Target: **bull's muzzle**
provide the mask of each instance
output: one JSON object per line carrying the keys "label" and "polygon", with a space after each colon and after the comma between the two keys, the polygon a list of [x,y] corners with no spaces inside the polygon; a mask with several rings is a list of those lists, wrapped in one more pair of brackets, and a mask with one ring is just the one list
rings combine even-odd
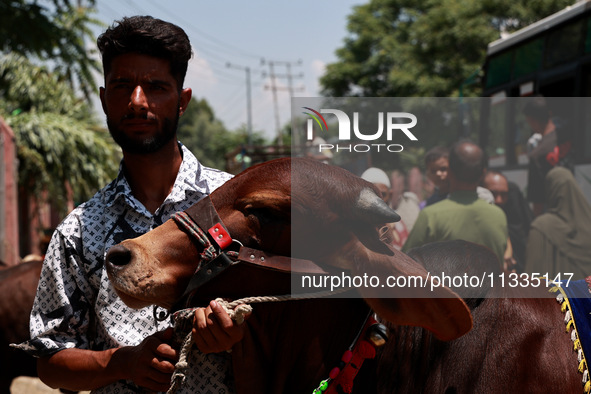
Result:
{"label": "bull's muzzle", "polygon": [[108,250],[106,257],[106,262],[108,270],[117,270],[123,268],[128,265],[131,261],[132,253],[129,249],[124,246],[120,245],[115,245]]}

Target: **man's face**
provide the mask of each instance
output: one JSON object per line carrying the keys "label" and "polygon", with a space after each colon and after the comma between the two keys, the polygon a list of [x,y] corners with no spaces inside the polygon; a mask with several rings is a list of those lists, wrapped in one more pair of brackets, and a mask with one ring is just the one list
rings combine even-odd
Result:
{"label": "man's face", "polygon": [[439,190],[443,192],[447,192],[449,188],[448,172],[449,162],[448,158],[444,157],[440,157],[440,158],[436,160],[431,162],[427,165],[427,169],[426,176]]}
{"label": "man's face", "polygon": [[508,184],[505,178],[497,174],[489,174],[485,176],[484,182],[484,186],[489,190],[490,190],[494,197],[494,203],[498,206],[502,206],[506,204],[508,199]]}
{"label": "man's face", "polygon": [[142,154],[152,153],[157,151],[175,136],[179,116],[183,113],[191,97],[191,89],[183,89],[180,95],[176,79],[171,75],[169,61],[146,55],[132,53],[119,56],[112,60],[110,72],[105,75],[105,87],[100,89],[100,96],[103,108],[106,115],[108,128],[116,143],[121,146],[122,150],[129,153]]}

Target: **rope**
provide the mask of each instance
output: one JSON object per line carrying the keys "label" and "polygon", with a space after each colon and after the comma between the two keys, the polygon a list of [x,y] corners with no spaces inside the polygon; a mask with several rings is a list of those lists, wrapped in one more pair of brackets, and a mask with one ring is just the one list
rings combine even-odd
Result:
{"label": "rope", "polygon": [[[243,298],[233,301],[228,301],[218,297],[215,301],[228,313],[230,318],[240,324],[244,322],[245,316],[252,311],[251,303],[275,302],[320,298],[342,293],[349,290],[349,288],[343,288],[338,290],[312,293],[306,293],[295,296],[290,295],[276,296],[256,296]],[[182,385],[186,378],[186,371],[188,368],[188,364],[187,360],[193,344],[193,339],[191,329],[183,339],[180,353],[179,360],[175,365],[175,370],[171,379],[171,386],[166,394],[174,394]],[[177,333],[177,326],[179,332],[184,330],[188,324],[188,322],[192,322],[193,315],[196,308],[189,308],[176,312],[173,316],[175,323],[175,333]]]}
{"label": "rope", "polygon": [[191,348],[193,344],[192,333],[190,332],[185,338],[182,345],[178,362],[175,365],[175,370],[171,379],[171,386],[167,392],[167,394],[171,394],[175,393],[179,389],[186,379],[186,372],[189,366],[187,360],[190,353]]}

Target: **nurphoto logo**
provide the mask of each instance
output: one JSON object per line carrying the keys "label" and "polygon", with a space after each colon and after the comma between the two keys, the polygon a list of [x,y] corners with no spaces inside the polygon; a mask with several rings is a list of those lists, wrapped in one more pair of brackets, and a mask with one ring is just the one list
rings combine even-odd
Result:
{"label": "nurphoto logo", "polygon": [[[328,124],[325,118],[322,114],[330,114],[335,117],[338,124],[338,137],[339,143],[335,144],[331,144],[325,143],[318,146],[319,152],[326,150],[353,152],[366,152],[374,150],[378,152],[382,151],[395,152],[400,152],[404,149],[402,145],[391,143],[393,138],[403,134],[411,141],[418,141],[417,137],[409,130],[418,124],[416,116],[411,113],[405,112],[378,112],[377,115],[378,126],[376,131],[369,132],[360,130],[360,116],[359,112],[353,112],[353,123],[350,118],[344,111],[336,109],[321,109],[318,111],[310,107],[301,107],[311,112],[302,112],[311,117],[307,122],[307,140],[311,142],[314,138],[314,123],[316,123],[322,132],[328,131]],[[373,141],[373,143],[351,144],[352,136],[361,141]],[[376,141],[385,139],[389,143],[375,143]],[[340,144],[340,142],[345,142],[345,144]]]}

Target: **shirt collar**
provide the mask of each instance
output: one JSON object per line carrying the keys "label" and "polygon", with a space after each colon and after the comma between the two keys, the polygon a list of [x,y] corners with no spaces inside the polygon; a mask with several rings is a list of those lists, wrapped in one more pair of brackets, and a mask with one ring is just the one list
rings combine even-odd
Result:
{"label": "shirt collar", "polygon": [[[172,190],[165,200],[163,204],[178,202],[186,199],[187,192],[192,191],[204,193],[208,192],[199,187],[197,180],[201,177],[202,165],[197,159],[182,143],[178,142],[180,148],[182,153],[183,159]],[[139,211],[141,205],[133,196],[130,186],[124,174],[123,167],[123,159],[120,164],[117,178],[108,185],[105,190],[105,203],[109,206],[113,206],[118,202],[122,202]]]}
{"label": "shirt collar", "polygon": [[479,198],[476,190],[458,190],[450,192],[448,199],[460,202],[467,203],[475,201]]}

